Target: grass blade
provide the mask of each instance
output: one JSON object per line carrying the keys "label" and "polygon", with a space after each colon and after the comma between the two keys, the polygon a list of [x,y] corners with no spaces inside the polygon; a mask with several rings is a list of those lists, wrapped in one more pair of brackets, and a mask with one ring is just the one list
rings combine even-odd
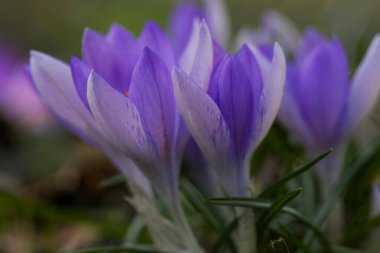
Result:
{"label": "grass blade", "polygon": [[78,249],[65,251],[61,251],[61,253],[164,253],[164,252],[155,250],[152,246],[148,245],[126,245],[124,246],[111,246],[97,247],[93,247]]}
{"label": "grass blade", "polygon": [[332,152],[332,149],[330,149],[325,152],[308,163],[300,168],[290,173],[277,181],[265,190],[257,197],[262,198],[263,198],[267,196],[281,187],[289,181],[294,178],[303,173],[314,166],[316,164],[323,159]]}

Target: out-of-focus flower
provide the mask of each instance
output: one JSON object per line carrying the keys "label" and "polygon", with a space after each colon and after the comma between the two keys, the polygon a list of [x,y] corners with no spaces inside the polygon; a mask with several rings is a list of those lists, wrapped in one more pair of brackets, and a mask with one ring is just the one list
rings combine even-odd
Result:
{"label": "out-of-focus flower", "polygon": [[262,17],[261,22],[257,28],[250,28],[246,27],[241,29],[236,37],[235,43],[238,48],[245,43],[253,41],[256,45],[261,46],[265,46],[273,43],[277,41],[281,45],[284,50],[286,54],[294,54],[298,50],[301,40],[301,35],[295,24],[293,24],[291,20],[279,12],[271,10],[264,13]]}
{"label": "out-of-focus flower", "polygon": [[18,57],[15,51],[8,47],[4,46],[0,48],[0,112],[3,117],[15,125],[26,129],[37,130],[46,127],[51,120],[50,114],[42,104],[39,99],[27,74],[24,68],[22,60]]}
{"label": "out-of-focus flower", "polygon": [[249,179],[248,162],[253,151],[261,141],[268,131],[276,115],[281,102],[285,77],[285,59],[281,48],[276,44],[274,48],[274,55],[272,61],[262,58],[258,61],[253,53],[247,46],[243,46],[236,55],[226,55],[214,69],[209,88],[206,89],[193,78],[178,68],[173,73],[174,91],[177,105],[191,134],[210,165],[214,170],[223,189],[227,194],[234,196],[247,194]]}
{"label": "out-of-focus flower", "polygon": [[[305,34],[302,43],[295,56],[295,61],[288,64],[287,82],[284,97],[279,116],[281,123],[298,137],[310,154],[314,155],[332,147],[340,150],[347,135],[354,130],[372,108],[380,90],[380,64],[378,60],[380,56],[380,36],[375,36],[362,62],[350,82],[348,63],[343,47],[337,38],[329,40],[314,30],[308,30]],[[317,170],[323,182],[329,185],[335,180],[338,174],[343,151],[337,151],[334,155],[324,160]]]}
{"label": "out-of-focus flower", "polygon": [[228,44],[230,35],[230,23],[227,9],[223,0],[205,0],[204,6],[198,6],[192,1],[187,2],[183,1],[178,4],[173,12],[169,21],[170,30],[172,34],[173,44],[177,55],[180,55],[186,47],[191,34],[191,28],[194,27],[194,23],[200,23],[203,19],[207,22],[213,38],[220,44],[225,47]]}
{"label": "out-of-focus flower", "polygon": [[[141,192],[151,197],[150,184],[165,202],[179,228],[176,235],[181,237],[178,241],[179,247],[187,248],[197,252],[202,252],[195,241],[184,217],[179,203],[177,186],[179,168],[185,144],[189,137],[175,106],[170,70],[175,66],[184,66],[190,75],[203,84],[208,83],[212,68],[213,54],[212,40],[205,23],[201,22],[198,27],[198,34],[194,34],[181,60],[175,56],[173,48],[165,33],[153,22],[148,22],[138,38],[119,25],[113,25],[105,36],[88,29],[83,37],[83,60],[72,57],[70,66],[42,53],[32,52],[30,66],[32,75],[38,91],[45,102],[78,136],[102,150],[128,177],[130,184],[137,186],[137,194]],[[141,212],[147,212],[152,225],[151,230],[156,230],[156,235],[162,239],[160,249],[178,251],[178,248],[167,248],[169,243],[162,243],[167,232],[157,230],[157,214],[147,208]],[[132,202],[140,201],[144,203],[137,195]]]}

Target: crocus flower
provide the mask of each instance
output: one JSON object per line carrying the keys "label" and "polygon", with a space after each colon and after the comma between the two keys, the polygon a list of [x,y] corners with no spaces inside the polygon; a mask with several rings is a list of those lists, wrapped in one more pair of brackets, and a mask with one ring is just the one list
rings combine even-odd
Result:
{"label": "crocus flower", "polygon": [[375,36],[362,62],[350,81],[348,62],[343,47],[337,38],[329,40],[314,30],[308,30],[305,34],[301,45],[297,52],[294,62],[288,63],[288,72],[284,98],[280,112],[279,117],[283,125],[296,135],[307,150],[309,154],[314,155],[320,153],[329,148],[337,148],[336,154],[324,160],[319,166],[317,171],[323,183],[329,188],[336,178],[339,172],[340,162],[343,156],[342,146],[347,136],[363,119],[372,107],[380,90],[380,64],[378,60],[380,56],[380,36]]}
{"label": "crocus flower", "polygon": [[227,46],[230,35],[230,23],[227,10],[223,0],[204,0],[204,6],[199,6],[193,1],[181,2],[177,5],[170,18],[169,23],[170,30],[172,34],[172,38],[175,51],[177,55],[181,54],[188,44],[188,43],[194,23],[199,23],[204,19],[207,23],[211,32],[212,36],[217,42],[223,46]]}
{"label": "crocus flower", "polygon": [[[83,37],[83,59],[72,57],[70,66],[41,53],[33,52],[31,58],[31,72],[38,91],[45,102],[75,133],[104,152],[115,164],[123,169],[132,183],[149,195],[149,185],[153,187],[166,204],[179,228],[178,232],[184,245],[195,252],[202,252],[195,241],[184,217],[178,200],[177,179],[184,146],[189,136],[182,123],[175,105],[170,70],[181,62],[188,69],[188,73],[202,83],[207,83],[211,72],[213,56],[212,41],[205,23],[201,22],[196,33],[189,43],[189,48],[181,59],[176,58],[171,43],[160,27],[153,22],[148,22],[138,38],[119,25],[113,25],[105,36],[88,29]],[[127,163],[128,167],[122,166],[123,162]]]}
{"label": "crocus flower", "polygon": [[4,118],[8,120],[15,125],[27,129],[34,130],[38,130],[46,127],[51,120],[50,114],[40,101],[24,68],[22,60],[19,58],[14,50],[6,46],[2,46],[0,49],[0,112]]}
{"label": "crocus flower", "polygon": [[196,80],[178,68],[173,71],[174,91],[177,105],[188,128],[207,161],[214,170],[223,189],[230,196],[240,196],[248,194],[249,172],[249,160],[253,151],[261,141],[268,131],[275,117],[281,101],[285,76],[285,59],[281,48],[276,44],[274,48],[274,55],[271,63],[262,57],[259,61],[247,46],[243,46],[236,55],[226,55],[215,68],[208,89],[199,84]]}

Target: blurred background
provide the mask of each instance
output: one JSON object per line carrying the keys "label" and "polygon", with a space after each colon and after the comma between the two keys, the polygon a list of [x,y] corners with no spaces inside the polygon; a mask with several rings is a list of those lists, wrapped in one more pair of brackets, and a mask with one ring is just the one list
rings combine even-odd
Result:
{"label": "blurred background", "polygon": [[[10,91],[4,91],[1,86],[3,80],[1,75],[10,71],[6,69],[0,74],[0,252],[8,253],[33,252],[50,252],[82,246],[121,242],[125,237],[133,238],[133,233],[125,234],[128,225],[138,226],[139,221],[134,218],[134,212],[127,202],[122,200],[128,193],[124,185],[101,187],[103,181],[118,173],[102,155],[67,132],[41,105],[32,108],[28,103],[39,104],[27,95],[33,92],[32,88],[21,87]],[[166,28],[169,15],[176,2],[167,0],[11,0],[0,0],[0,55],[6,58],[4,65],[8,62],[13,62],[16,66],[21,66],[28,61],[28,54],[31,49],[45,52],[67,62],[71,54],[81,56],[81,37],[85,26],[104,33],[112,23],[118,22],[137,34],[148,19],[155,20]],[[257,26],[264,11],[274,9],[284,13],[301,29],[310,26],[316,26],[328,35],[339,35],[353,65],[358,61],[373,35],[380,30],[380,1],[372,0],[230,0],[225,2],[229,6],[233,35],[243,26]],[[14,83],[22,83],[17,75],[24,67],[19,67],[9,79]]]}

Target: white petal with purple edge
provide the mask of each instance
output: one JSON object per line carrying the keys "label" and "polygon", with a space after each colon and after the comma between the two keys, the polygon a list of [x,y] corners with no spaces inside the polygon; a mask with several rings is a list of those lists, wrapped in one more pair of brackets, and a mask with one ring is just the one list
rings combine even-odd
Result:
{"label": "white petal with purple edge", "polygon": [[281,104],[283,95],[286,76],[286,62],[283,50],[278,43],[275,43],[274,48],[273,58],[271,63],[267,60],[261,54],[259,58],[257,53],[253,52],[260,66],[263,76],[263,80],[264,84],[263,89],[263,93],[261,98],[262,112],[262,121],[260,126],[256,135],[257,137],[254,147],[255,149],[264,138],[268,132],[276,117]]}
{"label": "white petal with purple edge", "polygon": [[349,101],[348,118],[348,131],[352,130],[357,127],[360,122],[368,115],[379,97],[380,87],[380,35],[376,35],[372,41],[370,46],[365,56],[356,72],[352,82]]}
{"label": "white petal with purple edge", "polygon": [[144,130],[139,113],[134,104],[125,96],[110,86],[107,82],[94,72],[92,72],[89,77],[87,94],[90,107],[95,119],[102,127],[115,145],[121,147],[132,157],[141,161],[146,158],[145,162],[149,162],[149,158],[154,157],[154,151],[151,146]]}
{"label": "white petal with purple edge", "polygon": [[77,92],[71,76],[70,67],[66,64],[48,55],[35,51],[31,51],[30,67],[33,80],[42,100],[48,105],[55,114],[62,119],[76,128],[83,131],[87,128],[87,121],[91,116],[82,102]]}

